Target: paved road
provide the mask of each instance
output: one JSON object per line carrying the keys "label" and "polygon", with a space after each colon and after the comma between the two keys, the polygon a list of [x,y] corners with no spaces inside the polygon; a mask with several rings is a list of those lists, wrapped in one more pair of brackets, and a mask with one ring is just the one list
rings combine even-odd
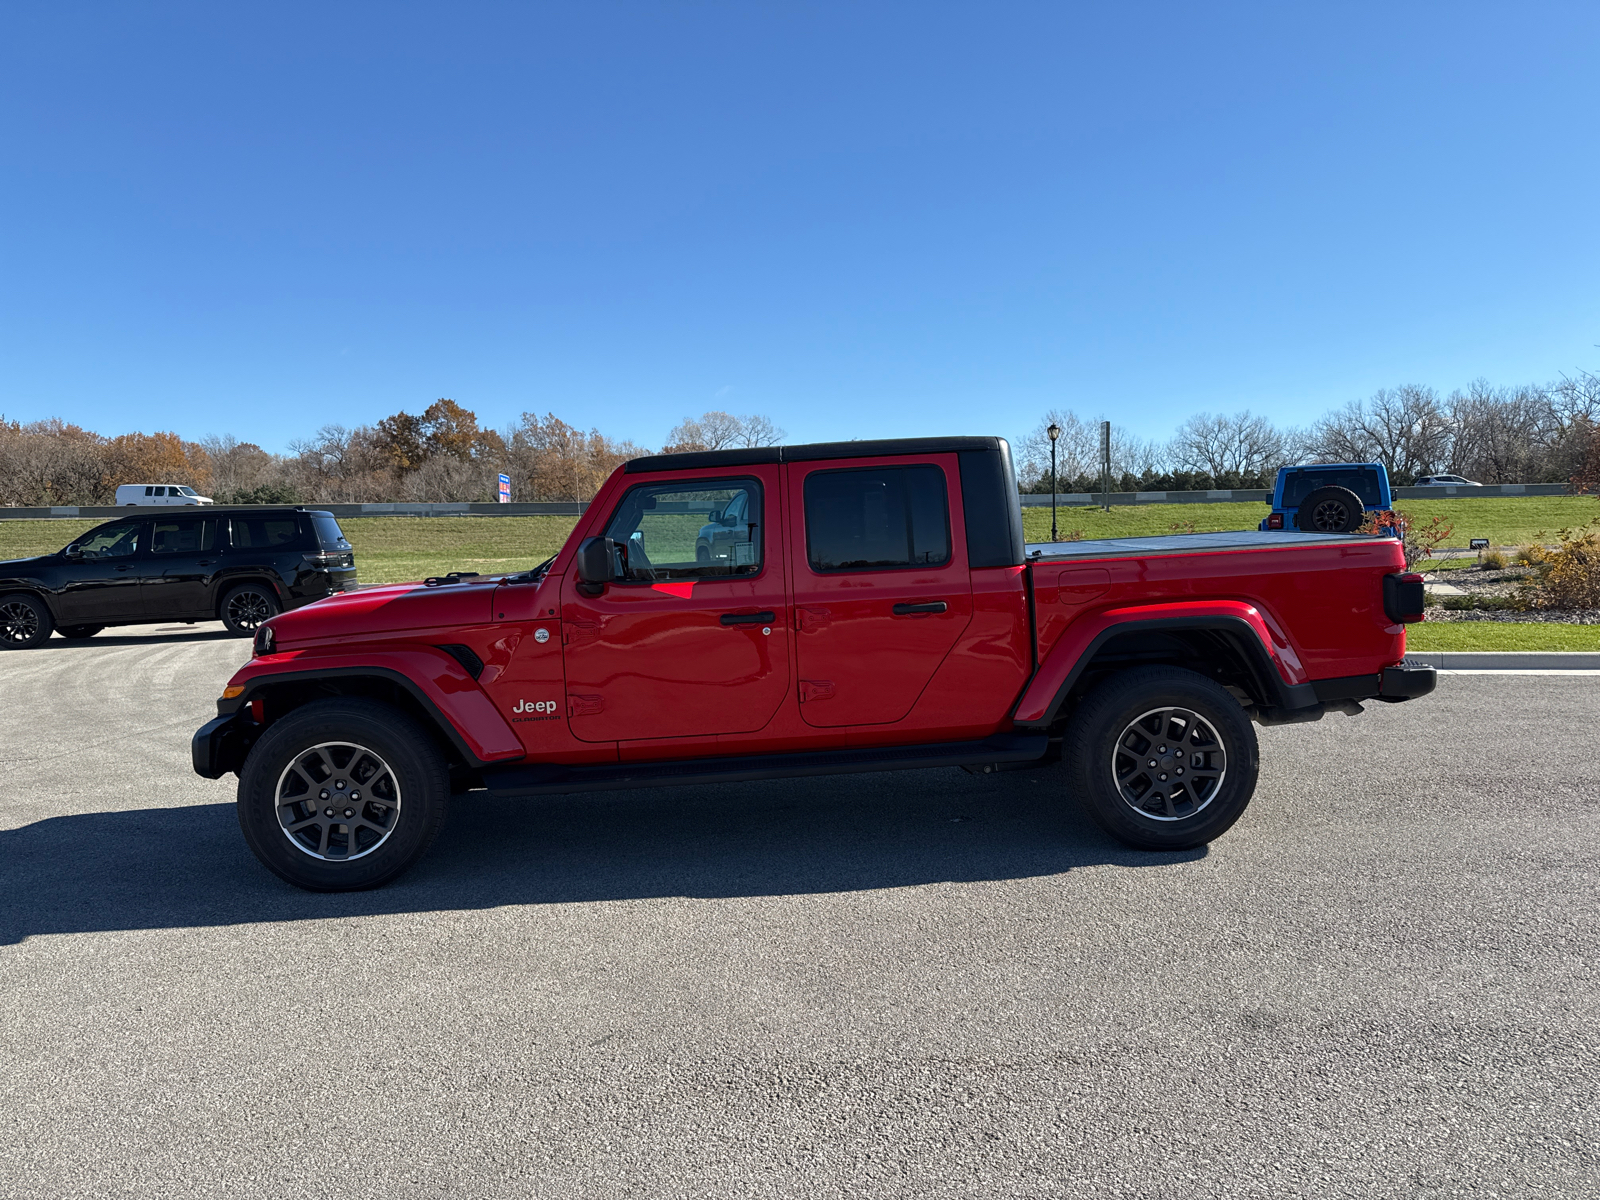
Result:
{"label": "paved road", "polygon": [[240,842],[226,785],[189,774],[186,741],[246,646],[213,633],[160,630],[0,657],[0,996],[0,1196],[653,1196],[1579,1196],[1600,1189],[1596,902],[1600,752],[1593,679],[1450,677],[1430,700],[1265,733],[1261,791],[1242,824],[1209,851],[1163,858],[1119,849],[1061,800],[1049,772],[975,778],[953,771],[520,803],[464,800],[430,859],[395,887],[347,898],[290,890],[257,867]]}

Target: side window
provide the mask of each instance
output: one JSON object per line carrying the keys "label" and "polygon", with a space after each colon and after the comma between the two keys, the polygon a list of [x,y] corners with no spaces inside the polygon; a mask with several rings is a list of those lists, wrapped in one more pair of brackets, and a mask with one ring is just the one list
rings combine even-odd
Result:
{"label": "side window", "polygon": [[265,517],[231,518],[230,523],[230,547],[235,550],[273,550],[294,548],[300,541],[299,523],[293,514],[279,517]]}
{"label": "side window", "polygon": [[156,494],[156,489],[152,486],[146,486],[143,493],[147,496],[152,496]]}
{"label": "side window", "polygon": [[134,523],[108,527],[94,532],[78,544],[81,555],[87,559],[100,559],[129,557],[137,553],[139,536],[142,524]]}
{"label": "side window", "polygon": [[640,582],[748,576],[760,573],[762,560],[761,485],[754,479],[715,480],[646,484],[630,489],[623,497],[604,533],[619,544],[618,579]]}
{"label": "side window", "polygon": [[951,560],[947,494],[944,473],[937,465],[921,465],[814,472],[805,479],[804,496],[808,559],[813,570],[820,572],[938,566]]}
{"label": "side window", "polygon": [[153,490],[156,497],[165,497],[167,493],[167,490],[165,486],[158,486]]}
{"label": "side window", "polygon": [[210,552],[215,544],[216,520],[211,518],[185,518],[173,520],[159,520],[153,523],[151,542],[151,553],[155,555]]}

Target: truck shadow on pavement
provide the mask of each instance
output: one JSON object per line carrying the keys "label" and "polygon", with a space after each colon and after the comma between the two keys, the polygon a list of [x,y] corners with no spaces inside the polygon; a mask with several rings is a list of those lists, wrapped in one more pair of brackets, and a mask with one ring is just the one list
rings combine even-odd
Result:
{"label": "truck shadow on pavement", "polygon": [[363,893],[314,894],[284,884],[259,865],[244,845],[231,803],[53,817],[0,835],[0,945],[43,934],[178,928],[526,905],[672,897],[723,898],[821,893],[1048,876],[1088,865],[1163,866],[1204,858],[1204,848],[1173,855],[1132,851],[1104,835],[1062,791],[1059,769],[976,777],[949,770],[598,794],[520,801],[460,796],[437,844],[415,868],[387,887]]}
{"label": "truck shadow on pavement", "polygon": [[200,642],[235,641],[248,653],[250,643],[247,639],[235,636],[224,629],[196,626],[138,632],[132,630],[148,627],[130,627],[129,631],[120,633],[104,632],[86,639],[69,639],[54,635],[29,652],[89,650],[111,646],[145,646],[177,643],[186,644]]}

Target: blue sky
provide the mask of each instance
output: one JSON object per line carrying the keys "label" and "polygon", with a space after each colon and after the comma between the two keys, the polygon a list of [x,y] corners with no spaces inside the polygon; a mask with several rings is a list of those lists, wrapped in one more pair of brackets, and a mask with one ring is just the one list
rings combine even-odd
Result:
{"label": "blue sky", "polygon": [[842,5],[596,2],[579,5],[12,5],[0,10],[0,413],[15,420],[57,416],[97,429],[229,433],[275,450],[329,420],[353,425],[451,396],[497,427],[532,409],[654,446],[680,418],[712,408],[771,415],[795,441],[944,432],[1023,434],[1047,407],[1070,407],[1160,438],[1192,411],[1252,409],[1291,425],[1383,385],[1542,381],[1600,362],[1600,5]]}

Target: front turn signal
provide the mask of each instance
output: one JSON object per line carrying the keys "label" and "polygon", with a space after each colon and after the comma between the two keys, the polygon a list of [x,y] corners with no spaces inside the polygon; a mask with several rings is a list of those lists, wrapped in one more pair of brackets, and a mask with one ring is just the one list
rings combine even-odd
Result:
{"label": "front turn signal", "polygon": [[228,700],[234,699],[242,695],[245,690],[245,686],[240,685],[226,687],[221,698]]}

